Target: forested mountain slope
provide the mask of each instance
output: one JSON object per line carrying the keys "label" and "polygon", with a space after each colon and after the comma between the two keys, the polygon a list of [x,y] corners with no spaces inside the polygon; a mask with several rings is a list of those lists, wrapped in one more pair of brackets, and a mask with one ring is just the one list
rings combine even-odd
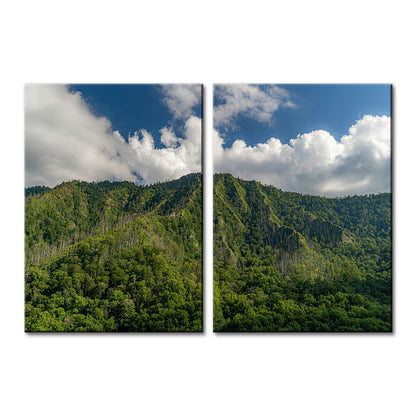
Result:
{"label": "forested mountain slope", "polygon": [[214,329],[218,331],[391,331],[391,194],[346,197],[333,199],[287,192],[252,181],[239,180],[228,174],[221,174],[214,177]]}
{"label": "forested mountain slope", "polygon": [[54,188],[36,187],[25,190],[26,324],[26,331],[202,331],[202,187],[200,174],[191,174],[174,181],[148,186],[138,186],[128,182],[110,182],[90,183],[75,181],[62,184]]}

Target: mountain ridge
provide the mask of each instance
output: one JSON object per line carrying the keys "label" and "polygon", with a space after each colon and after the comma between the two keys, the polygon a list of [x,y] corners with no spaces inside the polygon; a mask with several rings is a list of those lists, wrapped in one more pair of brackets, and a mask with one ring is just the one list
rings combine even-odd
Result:
{"label": "mountain ridge", "polygon": [[174,181],[142,187],[128,182],[105,182],[91,183],[76,181],[60,184],[36,197],[31,194],[26,198],[25,223],[25,265],[26,331],[89,331],[93,332],[134,331],[202,331],[202,174],[192,174]]}
{"label": "mountain ridge", "polygon": [[[387,331],[391,329],[391,194],[330,198],[287,192],[252,181],[245,181],[228,174],[217,174],[214,178],[214,237],[215,331],[361,331],[378,330]],[[339,306],[335,302],[326,308],[324,301],[315,299],[312,305],[302,300],[305,294],[327,296],[333,292],[336,287],[346,296],[357,294],[366,296],[367,306],[376,303],[380,313],[371,323],[352,317],[351,308],[355,305],[346,303],[342,309],[345,319],[351,325],[327,323],[322,315]],[[296,313],[284,309],[278,313],[273,298],[282,297],[281,302],[294,302]],[[315,318],[319,311],[321,319]]]}

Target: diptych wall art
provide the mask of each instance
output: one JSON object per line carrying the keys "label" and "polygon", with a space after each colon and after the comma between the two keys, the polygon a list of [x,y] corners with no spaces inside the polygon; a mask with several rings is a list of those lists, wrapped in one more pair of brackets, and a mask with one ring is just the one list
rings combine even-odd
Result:
{"label": "diptych wall art", "polygon": [[[214,297],[206,302],[214,306],[214,332],[392,332],[391,84],[219,84],[214,86],[214,131],[205,138],[213,146],[214,186],[213,273]],[[202,291],[203,271],[201,138],[202,134],[202,85],[192,84],[30,84],[25,86],[25,331],[30,332],[201,332],[203,328]]]}

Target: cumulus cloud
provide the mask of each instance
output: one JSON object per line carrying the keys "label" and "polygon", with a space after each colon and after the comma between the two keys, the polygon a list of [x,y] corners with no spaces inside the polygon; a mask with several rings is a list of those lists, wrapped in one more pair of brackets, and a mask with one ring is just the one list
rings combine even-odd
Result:
{"label": "cumulus cloud", "polygon": [[[191,172],[196,172],[201,170],[201,119],[195,116],[191,116],[185,123],[185,131],[184,138],[178,138],[171,132],[163,131],[161,140],[169,143],[170,147],[160,148],[155,148],[153,138],[145,129],[129,138],[128,147],[131,150],[129,162],[133,169],[139,173],[145,183],[153,183],[162,180],[178,179],[182,176]],[[180,144],[176,147],[172,147],[172,142],[165,138],[172,137],[172,134]]]}
{"label": "cumulus cloud", "polygon": [[201,85],[195,84],[167,84],[162,86],[162,90],[165,96],[164,101],[175,119],[183,120],[189,118],[193,113],[194,108],[201,102]]}
{"label": "cumulus cloud", "polygon": [[42,184],[50,186],[75,179],[88,181],[113,180],[128,180],[147,184],[168,179],[176,179],[187,173],[201,171],[201,119],[192,115],[185,121],[184,138],[178,138],[173,130],[167,127],[161,129],[160,140],[166,147],[156,149],[153,138],[145,129],[124,140],[118,131],[113,131],[110,121],[104,117],[98,117],[92,113],[79,92],[71,92],[65,85],[41,84],[28,84],[25,88],[25,180],[26,186]]}
{"label": "cumulus cloud", "polygon": [[265,143],[249,146],[242,140],[236,140],[230,148],[224,148],[224,140],[218,131],[214,130],[213,145],[213,152],[216,172],[227,172],[248,180],[258,180],[265,184],[270,184],[284,190],[329,196],[341,196],[351,194],[361,194],[390,191],[390,117],[366,115],[349,129],[349,134],[342,137],[339,142],[327,131],[319,130],[297,136],[286,144],[282,144],[279,139],[272,137]]}
{"label": "cumulus cloud", "polygon": [[181,139],[177,137],[175,133],[171,127],[163,127],[160,131],[161,135],[160,140],[166,147],[175,147],[177,144]]}
{"label": "cumulus cloud", "polygon": [[229,84],[225,85],[216,85],[214,90],[215,98],[217,103],[214,108],[214,125],[217,129],[221,127],[227,129],[231,127],[234,120],[240,115],[244,115],[260,122],[270,122],[274,112],[283,107],[294,107],[295,105],[292,101],[289,93],[286,89],[273,85],[264,86],[244,84]]}

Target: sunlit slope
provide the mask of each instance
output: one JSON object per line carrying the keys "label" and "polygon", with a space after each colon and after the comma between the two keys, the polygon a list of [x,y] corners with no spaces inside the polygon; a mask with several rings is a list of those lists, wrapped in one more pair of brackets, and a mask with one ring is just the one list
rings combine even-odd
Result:
{"label": "sunlit slope", "polygon": [[[342,330],[391,330],[391,194],[384,194],[330,199],[281,191],[271,186],[264,186],[257,182],[240,180],[228,174],[215,175],[214,184],[214,222],[215,325],[215,329],[231,331],[248,330],[260,331],[265,330],[317,331]],[[324,313],[337,309],[344,314],[344,320],[330,319]],[[335,293],[342,297],[342,302],[324,298]],[[359,317],[353,306],[365,308]],[[374,307],[379,313],[375,321],[371,321]],[[347,296],[361,295],[360,301]]]}
{"label": "sunlit slope", "polygon": [[202,327],[202,199],[201,174],[191,174],[178,180],[140,188],[128,182],[109,182],[93,183],[77,182],[65,183],[51,190],[38,194],[34,193],[26,199],[26,330],[31,331],[200,331]]}

